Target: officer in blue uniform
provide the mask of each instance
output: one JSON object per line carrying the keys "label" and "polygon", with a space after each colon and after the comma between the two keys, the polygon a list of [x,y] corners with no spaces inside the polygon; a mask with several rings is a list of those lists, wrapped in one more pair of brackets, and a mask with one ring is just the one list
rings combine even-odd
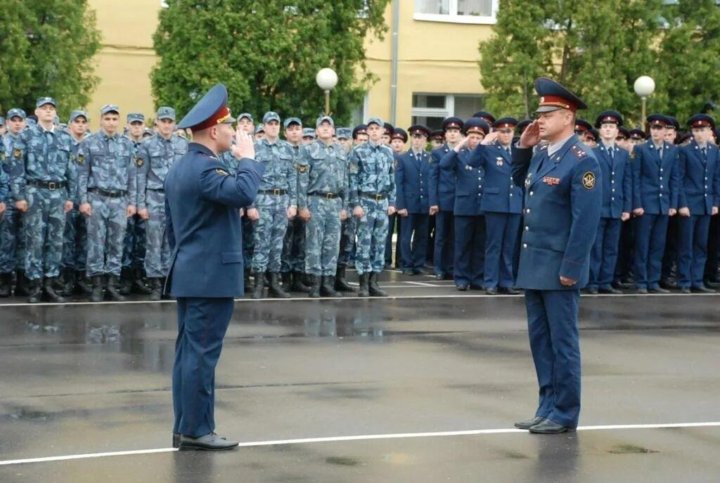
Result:
{"label": "officer in blue uniform", "polygon": [[601,141],[593,151],[601,167],[603,184],[602,189],[603,195],[601,217],[591,256],[590,279],[587,289],[590,293],[604,293],[617,294],[621,292],[612,286],[617,259],[622,223],[630,219],[632,200],[632,176],[628,152],[615,145],[619,130],[623,122],[622,116],[617,111],[609,110],[601,113],[596,120],[596,125],[599,129]]}
{"label": "officer in blue uniform", "polygon": [[[385,258],[385,268],[389,269],[394,267],[403,269],[404,274],[406,271],[403,266],[401,255],[402,235],[401,220],[399,214],[396,213],[388,217],[388,234],[386,239]],[[392,150],[396,169],[398,164],[399,157],[405,152],[405,146],[409,138],[407,132],[401,128],[393,128],[390,138],[389,146]],[[392,242],[394,235],[396,239],[395,248],[395,253],[393,258],[393,250]],[[391,126],[388,122],[385,126]]]}
{"label": "officer in blue uniform", "polygon": [[465,291],[469,288],[482,289],[485,261],[485,224],[481,204],[483,193],[484,169],[478,165],[474,166],[470,163],[476,148],[490,130],[489,124],[481,117],[472,117],[463,124],[465,138],[440,160],[440,168],[456,179],[454,208],[454,281],[458,290]]}
{"label": "officer in blue uniform", "polygon": [[401,234],[401,266],[403,273],[415,275],[424,275],[423,269],[426,259],[429,223],[429,174],[431,166],[431,156],[425,149],[430,132],[424,125],[414,125],[407,129],[412,137],[410,150],[396,157],[396,198],[397,214],[403,218],[400,224]]}
{"label": "officer in blue uniform", "polygon": [[486,227],[484,284],[487,295],[494,295],[498,293],[513,294],[519,293],[513,288],[514,283],[513,258],[518,246],[521,222],[522,200],[522,189],[513,182],[511,145],[517,120],[511,117],[503,117],[494,123],[494,131],[475,152],[471,164],[481,167],[485,174],[485,179],[482,203]]}
{"label": "officer in blue uniform", "polygon": [[651,139],[645,143],[634,147],[633,151],[634,159],[631,164],[633,183],[633,214],[637,217],[635,223],[635,256],[634,271],[637,293],[668,293],[666,289],[660,287],[662,260],[665,247],[669,217],[677,213],[679,180],[678,173],[678,148],[666,142],[664,138],[666,127],[669,123],[665,116],[660,114],[653,114],[647,118],[650,128]]}
{"label": "officer in blue uniform", "polygon": [[[178,124],[178,129],[192,128],[194,142],[189,144],[188,152],[170,168],[164,183],[169,242],[172,253],[168,280],[171,295],[177,297],[178,331],[173,378],[173,401],[175,417],[173,433],[173,445],[181,450],[224,450],[236,447],[239,443],[215,435],[214,406],[215,369],[221,352],[223,339],[233,312],[233,298],[243,295],[243,270],[242,231],[239,209],[253,204],[263,173],[263,167],[253,161],[254,149],[251,136],[240,129],[235,134],[236,143],[232,148],[233,130],[229,123],[234,122],[227,106],[227,89],[219,83],[211,89]],[[238,160],[237,172],[231,175],[218,159],[218,154],[231,149]]]}
{"label": "officer in blue uniform", "polygon": [[[579,349],[578,316],[579,290],[588,282],[590,253],[599,221],[601,208],[601,172],[597,160],[574,133],[575,111],[586,107],[582,100],[557,82],[547,78],[538,78],[534,85],[540,99],[536,120],[526,129],[513,153],[513,176],[515,183],[525,187],[524,221],[517,286],[524,289],[528,319],[529,337],[539,385],[539,404],[534,418],[516,423],[516,427],[543,434],[554,434],[576,429],[579,420],[581,362]],[[542,139],[548,142],[533,154],[533,149]]]}
{"label": "officer in blue uniform", "polygon": [[720,202],[720,153],[716,145],[711,142],[715,125],[714,119],[707,114],[697,114],[688,121],[694,139],[687,145],[679,148],[679,160],[678,243],[679,261],[678,265],[679,287],[683,293],[695,292],[708,293],[715,292],[704,285],[703,281],[706,261],[711,217],[717,215]]}
{"label": "officer in blue uniform", "polygon": [[430,207],[429,212],[430,216],[435,216],[435,242],[433,259],[436,278],[441,280],[451,278],[453,271],[453,210],[455,199],[455,183],[454,174],[447,171],[442,171],[439,167],[440,160],[456,146],[460,141],[463,122],[459,117],[449,117],[444,120],[442,125],[446,140],[445,144],[431,152],[432,161],[430,173]]}

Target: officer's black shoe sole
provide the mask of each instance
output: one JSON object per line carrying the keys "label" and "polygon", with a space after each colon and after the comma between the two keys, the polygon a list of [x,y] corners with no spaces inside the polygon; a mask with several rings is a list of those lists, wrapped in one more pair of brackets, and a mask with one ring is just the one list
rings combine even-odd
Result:
{"label": "officer's black shoe sole", "polygon": [[665,294],[670,293],[670,291],[662,288],[660,287],[649,288],[648,291],[650,293],[661,294]]}
{"label": "officer's black shoe sole", "polygon": [[612,287],[607,287],[609,288],[601,288],[599,289],[599,293],[603,294],[607,294],[618,295],[623,293],[623,292]]}
{"label": "officer's black shoe sole", "polygon": [[710,289],[706,287],[692,287],[691,290],[694,293],[705,293],[709,294],[718,293],[714,290]]}
{"label": "officer's black shoe sole", "polygon": [[172,447],[175,448],[179,448],[180,444],[181,435],[178,433],[173,433],[172,438]]}
{"label": "officer's black shoe sole", "polygon": [[537,416],[529,420],[520,421],[513,424],[517,429],[528,430],[533,426],[537,425],[545,420],[545,418]]}
{"label": "officer's black shoe sole", "polygon": [[530,433],[537,434],[557,434],[564,433],[570,431],[575,431],[575,428],[570,428],[554,422],[548,419],[546,419],[541,422],[529,428]]}

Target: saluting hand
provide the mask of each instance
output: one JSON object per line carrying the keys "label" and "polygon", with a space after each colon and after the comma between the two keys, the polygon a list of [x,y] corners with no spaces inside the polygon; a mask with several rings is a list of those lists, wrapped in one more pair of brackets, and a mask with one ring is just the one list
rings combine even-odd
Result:
{"label": "saluting hand", "polygon": [[537,119],[529,125],[523,133],[520,138],[519,145],[522,148],[529,148],[533,147],[538,144],[541,140],[539,130],[539,125]]}
{"label": "saluting hand", "polygon": [[499,133],[497,131],[493,131],[486,136],[484,138],[481,142],[482,145],[488,145],[493,143],[497,140],[498,136]]}
{"label": "saluting hand", "polygon": [[235,158],[246,158],[255,159],[255,151],[253,139],[250,135],[239,127],[236,129],[235,140],[235,144],[232,148],[232,153]]}

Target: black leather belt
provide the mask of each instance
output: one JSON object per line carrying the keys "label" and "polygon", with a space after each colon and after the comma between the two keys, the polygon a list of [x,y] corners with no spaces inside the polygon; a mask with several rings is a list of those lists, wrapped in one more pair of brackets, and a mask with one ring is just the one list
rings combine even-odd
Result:
{"label": "black leather belt", "polygon": [[119,198],[125,196],[126,192],[127,191],[115,191],[105,190],[101,188],[89,188],[88,191],[99,194],[106,197],[115,198]]}
{"label": "black leather belt", "polygon": [[387,195],[378,193],[365,192],[361,192],[360,195],[367,198],[373,199],[376,201],[382,200],[387,198]]}
{"label": "black leather belt", "polygon": [[31,186],[50,190],[54,190],[61,189],[66,187],[66,182],[62,181],[58,182],[35,180],[28,180],[27,185]]}
{"label": "black leather belt", "polygon": [[325,192],[311,192],[313,193],[308,193],[309,196],[322,197],[320,198],[331,199],[335,199],[339,197],[339,195],[335,193]]}
{"label": "black leather belt", "polygon": [[284,189],[268,189],[266,190],[260,190],[259,189],[258,194],[266,194],[278,196],[284,195],[288,192]]}
{"label": "black leather belt", "polygon": [[146,188],[146,190],[159,192],[163,192],[165,191],[164,188]]}

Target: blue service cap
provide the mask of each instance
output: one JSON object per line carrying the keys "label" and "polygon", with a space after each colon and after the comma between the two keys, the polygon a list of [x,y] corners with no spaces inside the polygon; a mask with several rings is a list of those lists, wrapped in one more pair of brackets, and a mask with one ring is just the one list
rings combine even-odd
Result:
{"label": "blue service cap", "polygon": [[333,128],[334,126],[334,122],[331,116],[321,116],[317,118],[316,123],[316,127],[318,127],[324,122],[328,122]]}
{"label": "blue service cap", "polygon": [[73,110],[71,113],[69,118],[69,122],[73,122],[74,121],[79,117],[84,117],[86,121],[89,120],[88,116],[86,112],[82,110]]}
{"label": "blue service cap", "polygon": [[104,115],[113,112],[117,114],[119,114],[120,111],[118,106],[114,104],[105,104],[101,109],[101,115]]}
{"label": "blue service cap", "polygon": [[403,141],[405,144],[408,140],[408,135],[407,133],[404,129],[400,128],[394,128],[392,133],[391,135],[391,139],[399,139]]}
{"label": "blue service cap", "polygon": [[288,128],[289,126],[293,124],[298,125],[302,128],[302,122],[299,118],[295,117],[290,117],[284,120],[284,128]]}
{"label": "blue service cap", "polygon": [[490,113],[486,111],[478,111],[472,115],[472,117],[477,118],[485,119],[488,123],[489,125],[493,125],[496,121],[496,118]]}
{"label": "blue service cap", "polygon": [[412,135],[419,134],[429,138],[431,133],[429,129],[426,126],[417,124],[409,127],[408,130],[411,136]]}
{"label": "blue service cap", "polygon": [[532,124],[532,120],[528,119],[524,119],[520,121],[519,121],[517,125],[516,124],[516,129],[522,132],[531,124]]}
{"label": "blue service cap", "polygon": [[665,117],[667,118],[669,123],[668,126],[669,128],[673,128],[679,131],[680,127],[679,121],[676,118],[672,116],[666,115]]}
{"label": "blue service cap", "polygon": [[226,87],[222,84],[216,84],[202,97],[177,125],[178,129],[185,129],[189,128],[198,131],[220,124],[226,124],[235,122],[227,105],[228,95]]}
{"label": "blue service cap", "polygon": [[47,104],[51,104],[53,107],[57,107],[57,103],[55,99],[51,97],[41,97],[37,99],[36,104],[36,108],[39,108]]}
{"label": "blue service cap", "polygon": [[587,121],[583,119],[576,119],[575,126],[575,131],[587,132],[591,130],[592,129],[592,125]]}
{"label": "blue service cap", "polygon": [[141,122],[141,123],[145,122],[145,118],[144,114],[140,113],[134,112],[133,113],[129,113],[127,116],[127,122],[130,123],[137,122]]}
{"label": "blue service cap", "polygon": [[574,112],[580,109],[586,109],[587,105],[576,95],[568,89],[559,83],[551,79],[544,77],[537,78],[534,84],[536,92],[540,97],[538,109],[535,111],[540,113],[545,112],[551,112],[560,109],[566,109]]}
{"label": "blue service cap", "polygon": [[304,128],[303,131],[303,138],[309,137],[313,139],[315,138],[315,130],[311,128]]}
{"label": "blue service cap", "polygon": [[[519,121],[515,118],[507,116],[502,118],[498,119],[492,123],[492,127],[497,129],[510,128],[515,128]],[[480,117],[478,116],[472,116],[475,117]],[[483,118],[484,119],[487,121],[487,119]]]}
{"label": "blue service cap", "polygon": [[697,114],[693,116],[688,120],[688,126],[691,128],[696,128],[711,127],[714,131],[715,127],[715,123],[714,119],[710,116],[706,114]]}
{"label": "blue service cap", "polygon": [[662,114],[656,113],[649,115],[646,119],[650,126],[657,126],[666,127],[671,123],[667,116]]}
{"label": "blue service cap", "polygon": [[352,130],[348,127],[340,127],[336,129],[336,135],[337,139],[351,139],[352,135]]}
{"label": "blue service cap", "polygon": [[[463,130],[463,123],[462,119],[452,116],[454,117],[449,117],[444,120],[442,124],[443,131],[447,131],[449,129],[456,129]],[[479,117],[474,119],[480,119]]]}
{"label": "blue service cap", "polygon": [[431,131],[430,136],[431,139],[440,141],[444,140],[444,131],[442,130],[433,130],[435,131]]}
{"label": "blue service cap", "polygon": [[370,117],[366,123],[366,125],[365,123],[366,129],[371,124],[375,124],[382,128],[384,127],[384,123],[382,119],[379,117]]}
{"label": "blue service cap", "polygon": [[158,110],[156,116],[157,120],[162,120],[167,119],[172,121],[176,121],[176,114],[175,110],[171,107],[167,106],[161,106]]}
{"label": "blue service cap", "polygon": [[612,110],[608,110],[600,113],[597,118],[595,123],[595,127],[600,128],[602,124],[607,123],[614,123],[619,127],[623,125],[623,120],[622,116],[619,112]]}
{"label": "blue service cap", "polygon": [[490,132],[490,126],[487,121],[483,118],[477,117],[472,117],[463,123],[463,130],[466,135],[474,133],[486,135]]}
{"label": "blue service cap", "polygon": [[264,114],[262,123],[266,124],[272,121],[276,121],[276,122],[280,123],[281,119],[278,113],[277,113],[273,111],[269,111]]}
{"label": "blue service cap", "polygon": [[646,134],[643,130],[639,129],[636,128],[629,131],[629,138],[632,139],[638,140],[642,140],[646,139]]}
{"label": "blue service cap", "polygon": [[19,117],[23,120],[25,120],[27,116],[24,110],[20,108],[13,108],[8,111],[7,116],[6,116],[8,120],[10,120],[15,117]]}
{"label": "blue service cap", "polygon": [[363,134],[366,135],[367,133],[367,126],[364,124],[360,124],[356,126],[355,126],[352,131],[352,139],[356,139],[359,134]]}

